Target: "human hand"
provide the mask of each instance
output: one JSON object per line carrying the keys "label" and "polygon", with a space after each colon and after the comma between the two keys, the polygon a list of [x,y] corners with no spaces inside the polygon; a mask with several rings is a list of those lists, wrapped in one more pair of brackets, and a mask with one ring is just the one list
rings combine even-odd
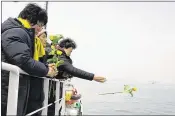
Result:
{"label": "human hand", "polygon": [[52,63],[47,65],[52,68],[57,72],[57,68],[55,63]]}
{"label": "human hand", "polygon": [[48,64],[49,68],[48,66],[49,70],[47,76],[52,77],[56,76],[58,72],[56,67],[54,63],[50,64]]}
{"label": "human hand", "polygon": [[99,82],[103,83],[107,80],[106,79],[105,77],[98,76],[94,76],[93,80]]}

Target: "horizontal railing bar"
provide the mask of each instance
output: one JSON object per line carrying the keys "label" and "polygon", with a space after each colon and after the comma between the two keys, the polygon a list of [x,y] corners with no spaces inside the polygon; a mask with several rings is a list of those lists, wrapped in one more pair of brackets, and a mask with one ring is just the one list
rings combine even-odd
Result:
{"label": "horizontal railing bar", "polygon": [[[18,70],[20,74],[30,75],[24,71],[17,66],[3,62],[2,63],[2,69],[4,70],[11,71],[15,73],[16,73]],[[47,77],[40,77],[32,75],[29,76],[36,77],[46,79],[52,80],[55,81],[63,82],[66,80],[61,80],[57,79],[53,78],[55,79]]]}

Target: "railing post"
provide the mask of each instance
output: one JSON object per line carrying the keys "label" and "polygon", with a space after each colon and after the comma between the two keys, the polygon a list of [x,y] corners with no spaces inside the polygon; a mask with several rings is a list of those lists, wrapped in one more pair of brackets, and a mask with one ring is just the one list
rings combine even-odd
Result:
{"label": "railing post", "polygon": [[62,103],[61,101],[62,106],[61,115],[65,115],[65,85],[66,81],[61,82],[63,83],[62,90]]}
{"label": "railing post", "polygon": [[[58,81],[56,81],[56,100],[57,100],[61,99],[59,98],[60,94],[60,82]],[[61,103],[57,102],[55,105],[55,116],[58,116],[59,114],[60,105],[59,104]]]}
{"label": "railing post", "polygon": [[17,111],[18,97],[19,80],[19,72],[17,69],[16,72],[14,72],[10,71],[9,80],[8,96],[7,107],[7,115],[17,115]]}
{"label": "railing post", "polygon": [[[43,104],[44,106],[48,105],[48,98],[49,84],[49,79],[45,78],[44,81],[44,90],[45,98]],[[46,115],[47,116],[47,114],[48,108],[46,108],[42,111],[42,115]]]}

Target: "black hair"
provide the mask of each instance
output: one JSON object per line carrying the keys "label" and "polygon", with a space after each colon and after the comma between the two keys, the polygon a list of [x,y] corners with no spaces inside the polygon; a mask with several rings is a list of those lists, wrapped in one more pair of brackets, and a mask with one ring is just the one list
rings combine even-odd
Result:
{"label": "black hair", "polygon": [[48,20],[48,16],[46,10],[42,8],[36,4],[32,3],[30,3],[20,12],[18,17],[20,17],[27,20],[31,23],[35,25],[36,23],[37,25],[37,21],[41,22],[45,25],[47,24]]}
{"label": "black hair", "polygon": [[67,48],[65,49],[72,47],[74,49],[76,49],[77,45],[76,44],[74,40],[73,42],[73,40],[69,38],[64,38],[66,39],[62,38],[64,39],[60,41],[59,46],[62,48]]}
{"label": "black hair", "polygon": [[47,31],[44,32],[46,36],[47,38]]}

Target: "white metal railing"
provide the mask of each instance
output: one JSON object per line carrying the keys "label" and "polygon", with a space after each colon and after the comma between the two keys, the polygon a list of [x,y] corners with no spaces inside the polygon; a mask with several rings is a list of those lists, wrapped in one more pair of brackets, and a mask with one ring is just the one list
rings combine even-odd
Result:
{"label": "white metal railing", "polygon": [[[4,62],[2,62],[2,70],[10,71],[9,78],[8,94],[7,109],[7,115],[17,115],[17,111],[18,95],[19,80],[19,76],[20,74],[24,74],[28,75],[27,73],[22,70],[18,67],[14,65],[9,64]],[[56,79],[53,80],[56,81],[56,93],[55,110],[55,115],[58,115],[59,110],[62,105],[61,115],[64,115],[65,113],[65,91],[64,89],[66,81],[60,81]],[[54,104],[48,104],[48,100],[49,82],[50,79],[45,77],[37,77],[39,78],[43,78],[44,80],[44,92],[45,94],[44,107],[41,108],[26,115],[28,115],[28,116],[33,114],[37,112],[42,110],[42,115],[47,115],[47,107]],[[63,83],[62,97],[59,101],[60,87],[60,83]],[[61,100],[60,104],[59,102]]]}

